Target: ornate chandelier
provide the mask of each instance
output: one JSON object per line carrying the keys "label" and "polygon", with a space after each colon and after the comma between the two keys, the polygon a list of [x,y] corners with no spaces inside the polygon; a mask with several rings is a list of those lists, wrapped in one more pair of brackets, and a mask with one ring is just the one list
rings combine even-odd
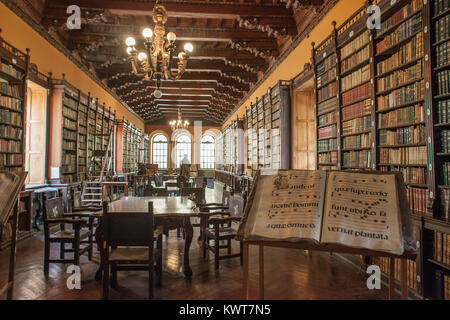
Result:
{"label": "ornate chandelier", "polygon": [[178,111],[178,120],[173,120],[169,122],[169,124],[174,132],[176,130],[179,129],[186,129],[189,125],[189,121],[187,120],[182,121],[182,115],[181,108],[179,108]]}
{"label": "ornate chandelier", "polygon": [[165,36],[165,24],[167,20],[167,13],[165,7],[162,5],[160,0],[157,0],[153,10],[153,20],[155,24],[154,31],[149,28],[143,29],[143,35],[145,39],[144,43],[146,50],[138,53],[135,47],[137,41],[132,37],[126,38],[127,52],[130,58],[133,73],[138,76],[142,76],[148,80],[155,79],[157,88],[154,92],[155,98],[161,98],[162,94],[161,89],[161,80],[179,80],[186,68],[187,62],[189,55],[193,50],[193,45],[190,43],[186,43],[183,50],[178,55],[178,69],[176,72],[172,71],[173,59],[173,55],[176,49],[175,43],[176,37],[175,33],[170,32]]}

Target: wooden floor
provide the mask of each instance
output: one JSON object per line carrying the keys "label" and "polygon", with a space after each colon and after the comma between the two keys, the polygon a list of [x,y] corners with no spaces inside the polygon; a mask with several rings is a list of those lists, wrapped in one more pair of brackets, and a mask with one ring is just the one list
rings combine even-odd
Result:
{"label": "wooden floor", "polygon": [[[336,257],[327,253],[308,253],[300,250],[265,248],[265,273],[266,299],[284,300],[295,299],[387,299],[387,290],[367,290],[365,276],[355,268]],[[218,271],[214,270],[212,254],[207,261],[201,257],[200,243],[193,241],[190,254],[193,276],[191,280],[186,280],[182,272],[183,250],[184,242],[182,238],[178,238],[174,230],[169,237],[164,239],[163,278],[163,287],[155,289],[155,299],[185,299],[189,300],[232,299],[243,299],[242,284],[242,271],[238,258],[222,261]],[[96,282],[94,276],[99,258],[98,252],[94,256],[94,261],[88,261],[86,255],[81,258],[82,277],[81,290],[68,290],[66,282],[69,275],[65,271],[68,266],[51,264],[49,278],[45,279],[43,272],[43,236],[39,234],[18,244],[14,299],[80,299],[101,299],[101,282]],[[119,285],[117,290],[111,290],[111,299],[147,299],[147,274],[140,272],[121,272],[118,279]],[[258,258],[257,248],[250,248],[250,262],[251,298],[257,298]],[[0,254],[0,287],[6,283],[9,250],[2,250]],[[218,192],[207,191],[210,201],[219,198]],[[58,255],[59,251],[56,246],[51,252]],[[199,234],[196,227],[194,238]]]}

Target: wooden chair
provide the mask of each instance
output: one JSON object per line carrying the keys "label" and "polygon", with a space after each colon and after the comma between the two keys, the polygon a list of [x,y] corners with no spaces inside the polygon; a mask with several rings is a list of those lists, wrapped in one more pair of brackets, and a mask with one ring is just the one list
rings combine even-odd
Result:
{"label": "wooden chair", "polygon": [[[155,270],[157,277],[157,285],[161,286],[162,278],[162,228],[155,228],[153,210],[153,203],[149,201],[148,214],[118,213],[108,214],[106,201],[103,206],[104,242],[105,249],[104,254],[103,299],[109,299],[109,286],[117,287],[117,271],[148,271],[149,275],[148,283],[149,287],[149,299],[153,299],[153,277]],[[154,250],[154,245],[156,239],[156,250]],[[110,279],[110,265],[112,274]]]}
{"label": "wooden chair", "polygon": [[196,177],[194,180],[194,182],[193,187],[198,188],[205,188],[206,185],[205,180],[203,177]]}
{"label": "wooden chair", "polygon": [[[69,214],[64,212],[64,200],[60,196],[52,199],[46,200],[46,207],[44,211],[44,235],[45,239],[44,254],[44,274],[48,276],[50,263],[71,263],[76,265],[80,265],[80,255],[88,252],[88,259],[92,261],[93,241],[93,217],[82,212]],[[50,259],[50,249],[51,243],[60,243],[60,259]],[[65,259],[65,253],[72,251],[74,255],[73,259]],[[72,225],[72,230],[66,230],[66,225]],[[70,249],[65,248],[66,244],[72,244]],[[57,225],[59,225],[59,232],[54,230]],[[81,249],[82,242],[87,244]],[[88,222],[87,220],[82,218],[88,218]],[[88,227],[87,229],[83,227]]]}
{"label": "wooden chair", "polygon": [[[219,261],[225,259],[237,257],[241,257],[241,266],[242,264],[242,242],[240,242],[240,252],[238,253],[232,254],[231,241],[236,237],[237,229],[233,226],[233,222],[239,223],[241,219],[245,204],[244,197],[237,195],[233,195],[230,199],[228,212],[222,212],[223,217],[217,217],[215,212],[203,212],[199,214],[207,221],[201,224],[205,226],[203,234],[204,239],[203,244],[203,256],[205,257],[208,250],[214,253],[214,263],[216,271],[219,267]],[[220,255],[220,249],[227,249],[227,255]],[[221,245],[220,241],[227,241],[226,245]],[[211,240],[214,240],[214,245],[209,244]]]}
{"label": "wooden chair", "polygon": [[100,205],[95,205],[95,204],[87,206],[83,206],[81,201],[82,195],[81,191],[75,191],[73,194],[73,200],[72,213],[78,213],[83,214],[83,217],[87,217],[89,218],[93,215],[93,219],[94,227],[98,225],[98,220],[99,220],[96,214],[102,210],[102,206]]}
{"label": "wooden chair", "polygon": [[190,198],[196,205],[196,207],[198,207],[204,204],[205,204],[205,190],[204,188],[184,187],[180,189],[180,196],[186,196]]}
{"label": "wooden chair", "polygon": [[181,189],[181,188],[188,187],[189,187],[188,182],[188,178],[184,176],[180,175],[179,175],[176,180],[177,180],[177,184],[176,186]]}
{"label": "wooden chair", "polygon": [[168,190],[165,188],[148,188],[148,187],[144,189],[143,196],[146,197],[167,197],[168,195]]}
{"label": "wooden chair", "polygon": [[158,174],[155,174],[154,178],[156,188],[157,187],[163,187],[164,183],[164,177],[163,173],[157,173]]}

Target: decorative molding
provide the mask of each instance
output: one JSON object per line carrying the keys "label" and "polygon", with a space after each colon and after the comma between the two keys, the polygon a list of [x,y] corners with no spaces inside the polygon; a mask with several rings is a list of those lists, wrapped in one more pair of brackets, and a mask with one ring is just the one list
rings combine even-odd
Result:
{"label": "decorative molding", "polygon": [[225,119],[222,125],[234,116],[238,109],[244,105],[244,104],[250,97],[268,78],[289,55],[301,42],[309,37],[309,34],[316,25],[321,22],[324,18],[337,3],[340,0],[329,0],[323,7],[319,9],[316,15],[312,21],[295,37],[290,45],[278,56],[273,64],[266,71],[263,76],[247,94],[242,98],[238,104],[232,111]]}
{"label": "decorative molding", "polygon": [[70,51],[70,50],[65,47],[56,39],[49,34],[42,25],[37,22],[27,13],[19,6],[14,1],[6,0],[0,0],[0,1],[34,30],[50,43],[54,47],[62,53],[72,62],[95,82],[128,110],[132,114],[139,119],[145,124],[145,120],[141,117],[127,104],[115,93],[114,93],[112,89],[107,86],[83,64],[74,57]]}

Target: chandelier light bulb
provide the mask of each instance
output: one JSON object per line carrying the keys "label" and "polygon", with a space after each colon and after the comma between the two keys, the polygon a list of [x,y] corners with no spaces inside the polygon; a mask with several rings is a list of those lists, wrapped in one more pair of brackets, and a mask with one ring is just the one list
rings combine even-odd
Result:
{"label": "chandelier light bulb", "polygon": [[147,59],[147,54],[143,52],[139,53],[138,58],[140,62],[141,60],[141,62],[146,59]]}
{"label": "chandelier light bulb", "polygon": [[127,47],[127,51],[128,55],[132,55],[131,54],[133,50],[132,47]]}
{"label": "chandelier light bulb", "polygon": [[143,36],[146,38],[151,38],[153,35],[153,31],[149,28],[145,28],[143,31]]}
{"label": "chandelier light bulb", "polygon": [[167,35],[167,40],[170,40],[168,41],[174,42],[176,39],[176,34],[172,32],[169,32]]}
{"label": "chandelier light bulb", "polygon": [[132,37],[128,37],[126,40],[126,45],[130,47],[131,47],[135,46],[136,42],[134,38]]}
{"label": "chandelier light bulb", "polygon": [[184,50],[188,52],[192,52],[193,50],[193,45],[190,43],[186,43],[184,47]]}
{"label": "chandelier light bulb", "polygon": [[185,52],[181,52],[178,54],[178,58],[179,60],[183,60],[184,59],[186,55]]}
{"label": "chandelier light bulb", "polygon": [[161,90],[157,89],[156,89],[153,94],[155,97],[156,98],[158,99],[162,97],[162,94]]}

